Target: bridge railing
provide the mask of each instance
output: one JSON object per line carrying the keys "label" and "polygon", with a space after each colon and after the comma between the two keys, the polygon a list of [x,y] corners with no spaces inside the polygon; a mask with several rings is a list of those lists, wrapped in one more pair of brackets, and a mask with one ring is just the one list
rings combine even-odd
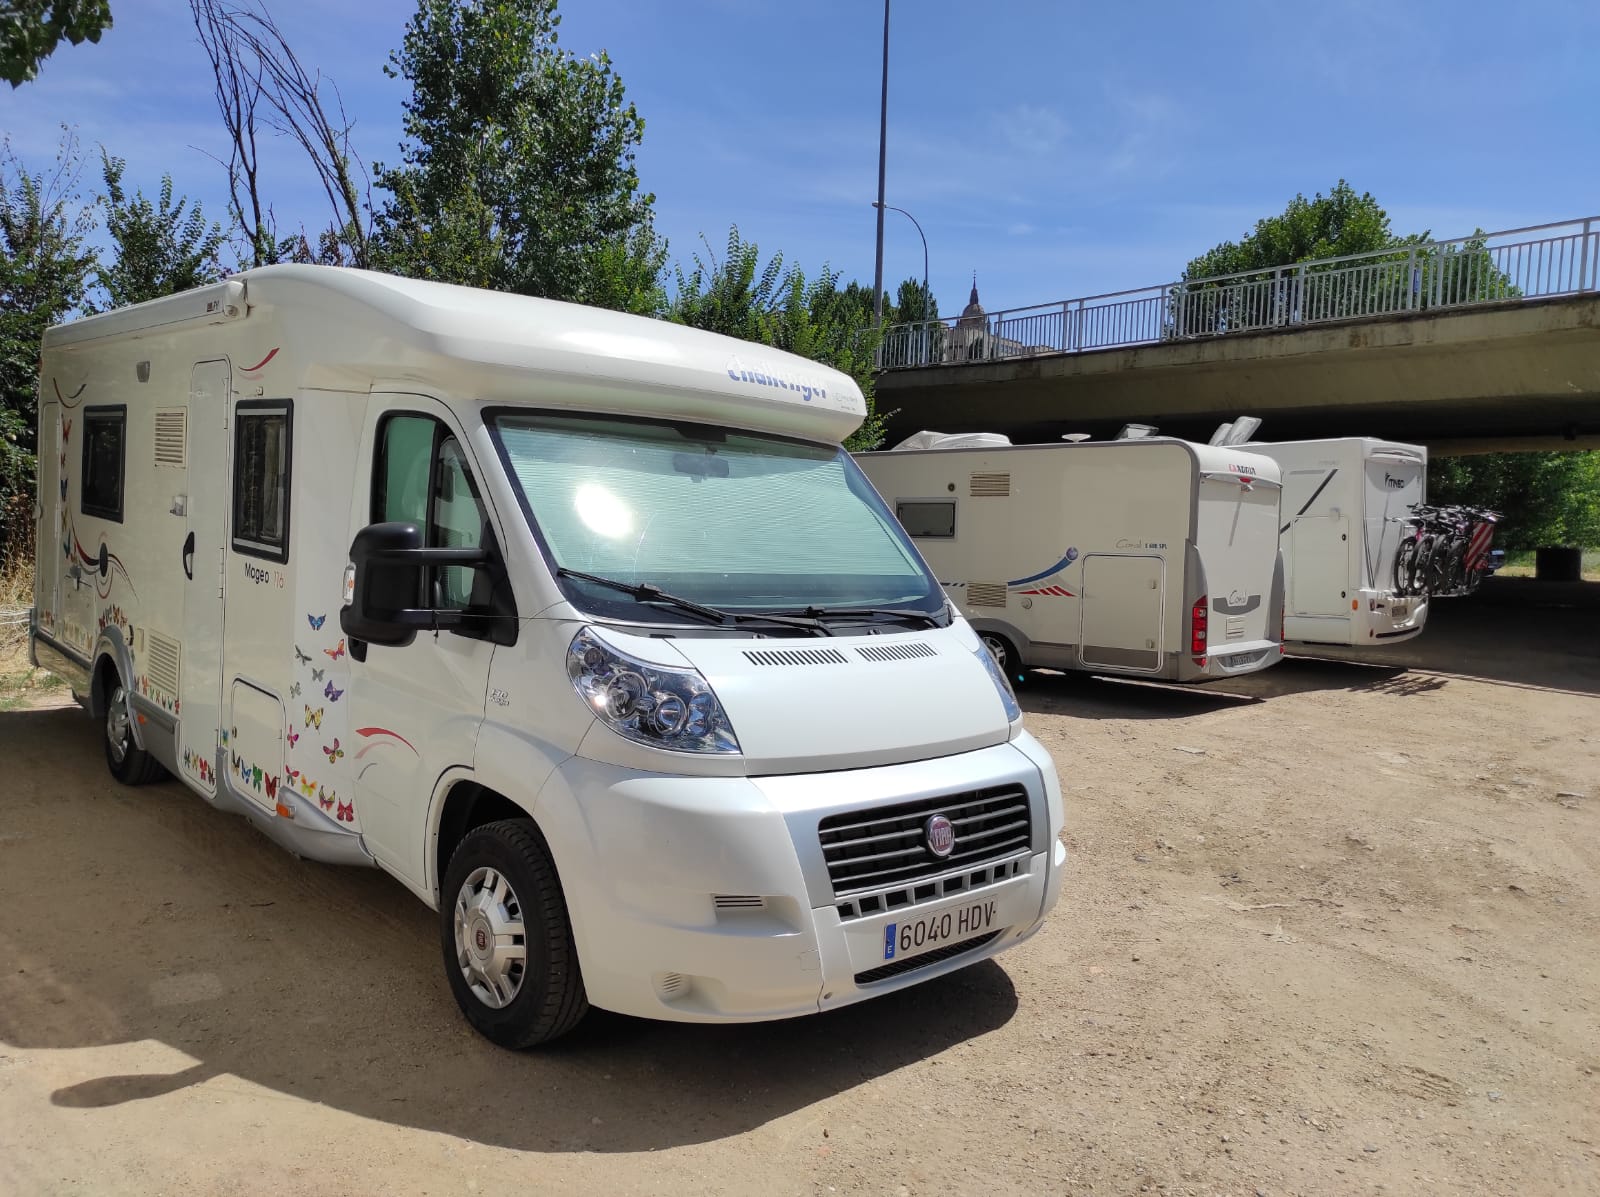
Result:
{"label": "bridge railing", "polygon": [[895,325],[885,330],[878,356],[880,370],[949,365],[1190,340],[1339,321],[1590,292],[1600,288],[1600,216],[1438,241],[1405,243],[1384,250],[1220,276],[1201,278],[996,312],[977,318],[951,318]]}

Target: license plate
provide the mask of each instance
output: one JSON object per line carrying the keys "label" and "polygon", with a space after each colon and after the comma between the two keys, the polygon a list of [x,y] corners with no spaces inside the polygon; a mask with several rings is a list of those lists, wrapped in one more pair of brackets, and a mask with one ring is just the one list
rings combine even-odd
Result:
{"label": "license plate", "polygon": [[1395,621],[1400,621],[1406,619],[1409,613],[1409,607],[1402,604],[1397,604],[1390,607],[1391,618]]}
{"label": "license plate", "polygon": [[915,956],[951,943],[979,936],[993,929],[996,919],[997,904],[994,899],[929,913],[917,918],[887,923],[884,928],[883,959],[887,961]]}

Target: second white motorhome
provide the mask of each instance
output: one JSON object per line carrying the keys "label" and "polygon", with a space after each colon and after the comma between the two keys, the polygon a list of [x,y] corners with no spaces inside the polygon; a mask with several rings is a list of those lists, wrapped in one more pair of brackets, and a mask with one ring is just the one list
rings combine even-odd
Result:
{"label": "second white motorhome", "polygon": [[495,1043],[525,1048],[570,1030],[591,1004],[635,1016],[705,1022],[785,1018],[858,1002],[991,957],[1034,933],[1058,897],[1065,858],[1058,779],[1001,673],[840,443],[864,419],[864,398],[848,376],[798,357],[668,323],[536,299],[326,267],[287,265],[51,329],[42,345],[34,660],[65,678],[99,720],[109,770],[130,785],[167,773],[303,857],[384,868],[438,913],[445,976],[468,1021]]}
{"label": "second white motorhome", "polygon": [[1426,622],[1429,602],[1427,594],[1401,595],[1396,588],[1395,563],[1401,539],[1409,533],[1404,519],[1426,495],[1427,451],[1423,446],[1356,437],[1292,442],[1251,442],[1244,448],[1275,460],[1282,471],[1283,513],[1280,528],[1285,570],[1285,630],[1288,641],[1316,644],[1367,646],[1395,643],[1418,635]]}
{"label": "second white motorhome", "polygon": [[890,504],[950,594],[1010,676],[1035,666],[1194,682],[1254,671],[1275,663],[1280,657],[1282,577],[1278,546],[1280,476],[1275,462],[1252,453],[1162,438],[1055,444],[943,448],[936,434],[922,433],[910,442],[916,447],[859,455],[861,466]]}

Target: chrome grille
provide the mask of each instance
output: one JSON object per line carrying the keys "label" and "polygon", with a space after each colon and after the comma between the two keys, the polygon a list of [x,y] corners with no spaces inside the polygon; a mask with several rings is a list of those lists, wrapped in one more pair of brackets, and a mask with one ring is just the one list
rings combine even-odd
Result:
{"label": "chrome grille", "polygon": [[[828,815],[818,825],[819,839],[835,897],[912,881],[963,868],[972,869],[1031,847],[1032,820],[1027,791],[1015,785],[941,796]],[[924,826],[934,814],[944,814],[955,828],[955,846],[949,857],[937,857],[927,847]]]}

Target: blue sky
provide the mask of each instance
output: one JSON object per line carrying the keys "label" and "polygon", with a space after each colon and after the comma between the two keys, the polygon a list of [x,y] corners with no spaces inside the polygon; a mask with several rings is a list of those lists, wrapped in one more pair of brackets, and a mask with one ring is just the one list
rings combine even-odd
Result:
{"label": "blue sky", "polygon": [[[1216,241],[1238,237],[1297,192],[1325,191],[1342,176],[1386,205],[1398,231],[1450,236],[1599,214],[1600,7],[1591,0],[1531,0],[1511,10],[1479,0],[1333,0],[1313,6],[1269,0],[1094,5],[1058,0],[893,0],[887,201],[912,211],[927,233],[934,293],[947,315],[963,305],[974,269],[989,310],[1165,282]],[[719,250],[732,222],[763,247],[813,270],[823,262],[870,284],[873,262],[882,8],[875,0],[566,0],[561,41],[577,53],[608,48],[648,126],[638,163],[674,257],[687,258],[705,237]],[[116,24],[98,46],[63,47],[22,90],[0,89],[0,125],[27,164],[47,165],[62,121],[128,160],[128,180],[153,191],[163,171],[222,218],[224,175],[206,155],[224,152],[207,67],[182,0],[112,0]],[[412,10],[410,1],[268,0],[303,59],[337,80],[367,159],[396,159],[403,85],[380,70]],[[281,223],[323,221],[307,167],[282,145],[269,148]],[[922,247],[909,220],[887,214],[886,283],[922,273]]]}

